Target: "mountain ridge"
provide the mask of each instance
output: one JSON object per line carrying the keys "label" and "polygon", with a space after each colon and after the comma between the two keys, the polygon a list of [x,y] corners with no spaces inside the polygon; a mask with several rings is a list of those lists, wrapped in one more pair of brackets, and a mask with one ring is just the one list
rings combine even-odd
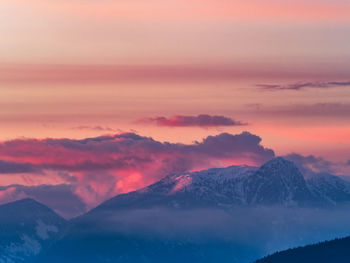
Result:
{"label": "mountain ridge", "polygon": [[102,209],[144,208],[159,205],[174,208],[184,208],[214,206],[226,208],[237,206],[266,205],[301,206],[330,206],[335,205],[339,202],[345,202],[350,201],[350,183],[336,176],[323,177],[317,174],[310,178],[305,179],[295,164],[281,157],[277,157],[258,167],[253,167],[244,165],[221,168],[214,168],[197,172],[169,175],[151,185],[138,190],[116,196],[104,202],[86,214]]}
{"label": "mountain ridge", "polygon": [[349,254],[348,250],[350,246],[350,237],[346,237],[344,238],[337,238],[332,240],[320,242],[315,244],[299,247],[277,252],[267,256],[254,262],[255,263],[295,263],[293,262],[306,263],[314,262],[321,263],[331,263],[335,262],[340,263],[349,263]]}
{"label": "mountain ridge", "polygon": [[66,220],[61,217],[48,207],[30,198],[23,199],[8,203],[0,206],[0,234],[1,238],[0,243],[0,263],[7,262],[13,263],[30,262],[46,247],[53,241],[53,239],[66,222]]}
{"label": "mountain ridge", "polygon": [[[292,213],[294,208],[320,208],[333,207],[350,201],[350,183],[338,177],[330,175],[318,175],[305,179],[295,164],[283,158],[277,157],[267,162],[260,167],[253,167],[244,165],[210,169],[196,172],[169,175],[151,185],[135,191],[115,196],[86,213],[67,222],[48,249],[42,249],[35,261],[39,263],[54,262],[105,262],[112,259],[116,262],[164,262],[171,254],[172,262],[211,262],[219,258],[223,262],[249,262],[264,254],[261,247],[238,242],[231,238],[246,220],[260,231],[264,224],[270,225],[272,232],[276,227],[283,229],[284,215],[291,218],[291,222],[298,224],[300,216]],[[20,203],[36,204],[36,200],[27,199],[18,201]],[[216,228],[224,224],[219,236]],[[260,207],[272,207],[268,209],[259,210]],[[263,225],[256,226],[255,219]],[[204,235],[206,241],[200,241]],[[320,238],[328,236],[320,234]],[[97,257],[103,254],[105,258]],[[279,215],[281,211],[285,214]]]}

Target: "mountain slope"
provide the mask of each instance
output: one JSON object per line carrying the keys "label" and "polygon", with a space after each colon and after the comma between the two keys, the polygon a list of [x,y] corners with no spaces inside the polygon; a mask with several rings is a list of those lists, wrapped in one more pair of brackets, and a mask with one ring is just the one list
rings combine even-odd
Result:
{"label": "mountain slope", "polygon": [[59,216],[49,208],[32,199],[24,199],[0,206],[0,263],[11,263],[28,262],[52,241],[52,239],[58,232],[65,222],[65,220]]}
{"label": "mountain slope", "polygon": [[[85,262],[116,262],[128,263],[151,262],[155,263],[166,262],[211,262],[215,261],[235,263],[237,258],[246,257],[252,258],[250,250],[243,246],[221,237],[218,233],[218,224],[223,223],[221,219],[229,217],[221,211],[223,207],[241,204],[243,180],[253,174],[257,168],[245,166],[234,166],[226,168],[214,169],[180,175],[170,175],[150,186],[137,191],[117,196],[105,202],[88,213],[71,221],[60,240],[55,245],[52,249],[40,255],[38,262]],[[239,251],[240,255],[234,254],[227,251]],[[227,229],[219,231],[225,233]],[[102,259],[99,255],[103,255]]]}
{"label": "mountain slope", "polygon": [[275,205],[292,206],[317,206],[334,205],[340,202],[350,201],[350,184],[338,177],[332,176],[318,176],[306,181],[294,163],[279,157],[271,160],[259,168],[246,166],[233,166],[225,168],[216,168],[198,172],[176,175],[171,175],[143,189],[125,194],[119,195],[105,202],[89,213],[93,213],[98,210],[109,210],[124,209],[147,208],[160,206],[179,209],[184,208],[212,207],[231,208],[235,206]]}
{"label": "mountain slope", "polygon": [[247,202],[250,204],[279,205],[304,205],[313,201],[315,198],[310,191],[305,181],[303,176],[295,165],[295,164],[280,157],[278,157],[266,163],[251,177],[246,180],[245,185]]}
{"label": "mountain slope", "polygon": [[260,167],[234,166],[190,173],[171,175],[143,189],[114,197],[87,213],[71,221],[64,230],[55,244],[49,249],[40,254],[37,263],[80,262],[88,263],[97,262],[131,263],[148,262],[156,263],[167,262],[196,262],[207,263],[214,261],[236,263],[251,262],[257,258],[277,250],[330,238],[349,230],[345,227],[334,230],[336,221],[321,220],[329,214],[328,206],[335,207],[350,200],[347,193],[348,189],[347,182],[337,177],[316,175],[311,179],[305,180],[295,164],[282,158],[275,158]]}
{"label": "mountain slope", "polygon": [[303,263],[308,263],[312,262],[323,263],[346,263],[350,262],[349,247],[350,249],[350,237],[338,239],[298,248],[288,250],[276,253],[272,255],[256,261],[255,263],[296,263],[294,262]]}
{"label": "mountain slope", "polygon": [[243,204],[247,201],[244,195],[243,184],[244,180],[253,175],[258,168],[246,166],[232,166],[225,168],[216,168],[198,172],[176,175],[171,175],[147,187],[137,191],[117,196],[105,202],[92,211],[104,209],[124,209],[147,208],[161,206],[172,208],[217,207],[223,207]]}
{"label": "mountain slope", "polygon": [[311,192],[319,198],[329,202],[331,204],[335,205],[339,203],[346,202],[350,201],[350,182],[347,181],[337,176],[332,175],[327,173],[320,173],[313,176],[307,179],[307,183]]}

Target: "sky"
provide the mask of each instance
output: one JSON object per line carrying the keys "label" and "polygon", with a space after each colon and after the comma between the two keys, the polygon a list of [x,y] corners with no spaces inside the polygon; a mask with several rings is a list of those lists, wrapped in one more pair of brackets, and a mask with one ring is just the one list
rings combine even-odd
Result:
{"label": "sky", "polygon": [[[259,165],[273,156],[298,156],[315,169],[346,175],[350,172],[350,2],[346,0],[311,0],[307,1],[257,0],[246,1],[240,0],[147,0],[123,1],[100,0],[2,0],[0,4],[0,190],[0,203],[33,194],[44,196],[54,192],[75,201],[77,210],[87,209],[116,194],[140,188],[172,172],[183,172],[235,164]],[[76,211],[59,212],[71,215]],[[208,145],[214,148],[211,153],[207,149]],[[58,208],[57,197],[52,200]],[[230,144],[234,149],[225,149]]]}

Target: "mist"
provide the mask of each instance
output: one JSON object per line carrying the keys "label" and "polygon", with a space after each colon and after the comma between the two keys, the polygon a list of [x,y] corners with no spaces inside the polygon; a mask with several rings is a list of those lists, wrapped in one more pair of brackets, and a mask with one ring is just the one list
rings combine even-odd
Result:
{"label": "mist", "polygon": [[256,259],[274,252],[303,245],[350,235],[350,205],[345,205],[337,208],[329,208],[317,209],[311,208],[263,207],[244,208],[239,207],[228,210],[214,209],[194,209],[188,210],[160,208],[111,211],[100,211],[96,213],[92,213],[84,219],[84,230],[80,229],[75,232],[86,237],[98,236],[98,240],[102,240],[105,235],[109,241],[111,237],[125,237],[147,243],[159,242],[168,246],[177,246],[179,242],[188,246],[205,247],[209,250],[221,246],[220,253],[225,255],[226,262],[248,263]]}

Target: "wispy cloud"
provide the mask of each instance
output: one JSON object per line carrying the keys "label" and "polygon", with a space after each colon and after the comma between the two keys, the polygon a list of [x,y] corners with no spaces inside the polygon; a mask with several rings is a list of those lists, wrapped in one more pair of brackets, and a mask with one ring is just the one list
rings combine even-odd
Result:
{"label": "wispy cloud", "polygon": [[241,122],[225,116],[216,115],[200,114],[202,115],[192,116],[176,115],[169,118],[161,116],[162,117],[148,118],[142,118],[136,122],[148,124],[154,124],[158,126],[179,127],[203,127],[208,128],[208,127],[231,126],[237,126],[246,125],[246,123]]}
{"label": "wispy cloud", "polygon": [[118,129],[114,129],[107,126],[101,126],[97,125],[95,126],[85,125],[82,125],[78,126],[72,127],[72,129],[77,130],[85,130],[102,131],[118,132],[122,132],[122,130]]}
{"label": "wispy cloud", "polygon": [[303,174],[304,176],[308,176],[312,175],[316,173],[336,173],[336,168],[338,164],[328,161],[321,157],[317,157],[313,155],[304,156],[296,153],[292,153],[285,156],[284,157],[289,160],[294,162],[298,167]]}
{"label": "wispy cloud", "polygon": [[[326,76],[330,79],[346,79],[350,73],[345,69],[339,71],[338,66],[334,71],[318,69],[316,74],[314,71],[307,71],[295,70],[294,67],[284,67],[278,64],[273,64],[263,71],[259,65],[226,64],[213,66],[208,64],[196,65],[181,64],[173,65],[166,64],[154,65],[113,65],[93,64],[79,65],[63,64],[59,65],[47,64],[32,64],[28,65],[20,64],[0,64],[0,83],[5,85],[16,84],[36,84],[41,85],[52,84],[90,84],[127,83],[159,83],[208,82],[235,81],[240,79],[253,78],[257,78],[261,79],[281,77],[306,78],[317,78]],[[340,83],[334,82],[335,85]]]}
{"label": "wispy cloud", "polygon": [[302,116],[306,117],[307,116],[319,116],[324,118],[327,117],[333,117],[331,118],[337,117],[342,118],[350,116],[350,104],[346,103],[317,103],[313,104],[297,104],[274,106],[267,106],[261,105],[258,109],[254,108],[252,109],[254,113],[258,114],[267,115],[272,115],[288,117]]}
{"label": "wispy cloud", "polygon": [[332,88],[339,87],[350,86],[350,81],[331,81],[327,82],[302,82],[289,84],[285,85],[277,84],[257,84],[256,86],[264,90],[274,91],[281,90],[297,90],[297,91],[309,88],[319,88],[317,89],[324,88]]}

